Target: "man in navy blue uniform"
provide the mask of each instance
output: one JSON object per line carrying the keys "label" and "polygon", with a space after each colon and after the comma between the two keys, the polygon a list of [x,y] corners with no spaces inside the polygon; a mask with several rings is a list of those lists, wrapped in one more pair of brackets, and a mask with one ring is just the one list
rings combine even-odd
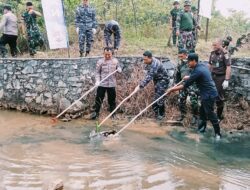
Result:
{"label": "man in navy blue uniform", "polygon": [[177,91],[184,89],[185,90],[186,89],[195,82],[197,86],[200,91],[201,101],[200,114],[200,118],[201,122],[199,123],[198,130],[200,132],[205,132],[206,127],[207,123],[207,120],[210,120],[213,126],[215,134],[216,139],[219,140],[221,137],[219,121],[217,116],[214,111],[214,105],[218,96],[218,93],[210,72],[208,66],[204,64],[198,62],[199,58],[197,54],[193,53],[191,53],[188,57],[188,64],[190,68],[194,68],[190,76],[186,76],[183,78],[185,82],[181,85],[174,87],[170,88],[167,92],[168,94],[172,92]]}

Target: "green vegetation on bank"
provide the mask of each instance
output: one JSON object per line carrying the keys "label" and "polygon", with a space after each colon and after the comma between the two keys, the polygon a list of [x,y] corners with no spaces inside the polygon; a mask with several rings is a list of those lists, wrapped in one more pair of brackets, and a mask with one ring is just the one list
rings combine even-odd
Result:
{"label": "green vegetation on bank", "polygon": [[[160,50],[159,54],[166,51],[168,38],[170,34],[169,25],[169,13],[172,8],[172,0],[115,0],[90,0],[91,5],[95,6],[97,11],[97,18],[99,23],[103,23],[107,20],[111,19],[115,19],[121,24],[123,33],[123,45],[129,49],[128,53],[134,52],[135,47],[147,49]],[[233,36],[234,40],[247,33],[250,31],[250,19],[246,18],[243,12],[236,12],[232,11],[232,15],[230,17],[226,18],[221,15],[219,11],[214,10],[209,25],[209,40],[219,37],[224,38],[228,35]],[[71,44],[75,44],[77,41],[77,37],[74,28],[74,22],[75,8],[80,4],[82,0],[63,0],[65,8],[66,19],[69,31]],[[0,10],[4,4],[8,4],[12,6],[14,11],[20,20],[20,16],[25,9],[26,0],[2,0],[0,4]],[[201,22],[202,29],[200,32],[200,39],[204,39],[205,33],[206,19],[202,17]],[[23,53],[27,48],[24,38],[19,37],[19,48]],[[46,37],[46,32],[43,18],[39,18],[38,23],[44,36]],[[34,0],[32,1],[35,5],[35,8],[42,12],[41,0]],[[197,0],[193,1],[193,5],[197,6]],[[1,10],[0,16],[1,18],[2,11]]]}

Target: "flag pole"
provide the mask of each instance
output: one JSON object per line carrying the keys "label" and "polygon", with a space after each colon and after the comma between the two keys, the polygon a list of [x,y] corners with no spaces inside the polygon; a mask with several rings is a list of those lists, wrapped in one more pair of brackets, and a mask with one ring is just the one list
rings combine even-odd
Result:
{"label": "flag pole", "polygon": [[69,38],[69,31],[67,25],[65,11],[64,0],[62,0],[63,12],[64,21],[66,28],[67,35],[66,33],[67,37],[67,46],[68,54],[68,58],[70,58],[70,53]]}

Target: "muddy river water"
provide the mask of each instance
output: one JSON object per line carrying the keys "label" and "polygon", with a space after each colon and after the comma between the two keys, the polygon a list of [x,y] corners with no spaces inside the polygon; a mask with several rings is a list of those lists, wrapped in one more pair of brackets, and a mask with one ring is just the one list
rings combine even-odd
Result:
{"label": "muddy river water", "polygon": [[58,179],[62,180],[66,190],[105,190],[184,190],[211,190],[245,190],[250,189],[250,137],[244,137],[215,143],[209,134],[198,140],[189,137],[195,134],[174,130],[167,133],[145,133],[137,131],[125,130],[118,139],[106,141],[91,140],[87,137],[95,125],[94,122],[85,122],[79,120],[68,123],[59,123],[55,126],[51,126],[49,118],[9,111],[0,111],[0,190],[41,190],[46,189],[50,183]]}

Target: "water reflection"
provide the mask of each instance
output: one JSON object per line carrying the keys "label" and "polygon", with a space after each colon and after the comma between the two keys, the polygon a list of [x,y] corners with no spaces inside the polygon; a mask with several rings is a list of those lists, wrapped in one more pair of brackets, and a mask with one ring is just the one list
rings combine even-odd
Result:
{"label": "water reflection", "polygon": [[52,127],[47,118],[12,112],[0,111],[0,189],[21,190],[32,190],[45,189],[53,180],[62,179],[65,185],[65,189],[75,190],[84,189],[93,189],[138,190],[143,189],[147,190],[198,189],[247,190],[250,186],[250,157],[249,138],[242,138],[240,142],[230,141],[215,144],[208,135],[204,137],[189,132],[174,130],[168,134],[158,135],[146,135],[141,133],[129,131],[125,131],[120,138],[112,141],[90,141],[87,137],[96,124],[93,123],[85,123],[83,128],[81,120],[69,123],[60,123],[56,126]]}

